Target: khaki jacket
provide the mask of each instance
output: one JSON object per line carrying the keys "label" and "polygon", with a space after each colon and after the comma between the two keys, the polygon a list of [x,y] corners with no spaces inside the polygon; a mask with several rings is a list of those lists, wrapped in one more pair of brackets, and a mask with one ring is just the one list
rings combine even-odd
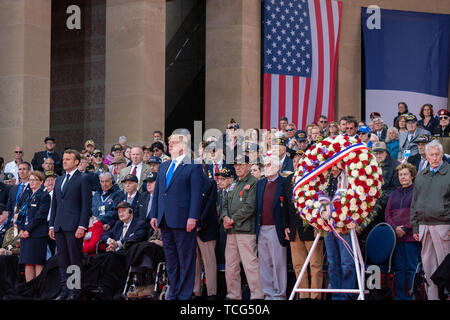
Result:
{"label": "khaki jacket", "polygon": [[14,235],[15,227],[10,227],[12,228],[8,229],[6,233],[2,244],[2,248],[3,248],[10,251],[15,255],[19,256],[20,252],[20,239],[17,228],[16,230],[17,234],[18,235]]}

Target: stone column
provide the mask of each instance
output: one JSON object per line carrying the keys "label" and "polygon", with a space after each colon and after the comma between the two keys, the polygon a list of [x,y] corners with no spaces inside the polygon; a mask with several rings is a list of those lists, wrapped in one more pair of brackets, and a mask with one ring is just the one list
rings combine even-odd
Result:
{"label": "stone column", "polygon": [[260,127],[260,97],[261,25],[261,0],[225,0],[219,1],[207,0],[206,11],[206,51],[205,112],[206,128],[217,128],[224,131],[227,123],[232,117],[241,124],[241,128],[246,129],[254,127]]}
{"label": "stone column", "polygon": [[18,144],[24,148],[24,160],[31,161],[33,153],[43,148],[43,140],[49,133],[50,111],[50,56],[51,26],[51,0],[0,0],[0,115],[0,154],[8,162],[12,160],[12,150]]}
{"label": "stone column", "polygon": [[106,52],[105,127],[105,150],[109,150],[112,144],[117,142],[119,136],[126,135],[129,145],[141,145],[153,141],[152,132],[157,129],[164,132],[165,106],[165,35],[166,0],[107,0],[106,5]]}

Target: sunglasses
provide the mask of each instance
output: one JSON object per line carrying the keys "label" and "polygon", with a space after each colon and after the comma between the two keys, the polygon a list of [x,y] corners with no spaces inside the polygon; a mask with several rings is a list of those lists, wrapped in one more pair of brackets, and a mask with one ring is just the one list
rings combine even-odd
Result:
{"label": "sunglasses", "polygon": [[96,158],[102,157],[102,154],[97,154],[93,156]]}
{"label": "sunglasses", "polygon": [[327,121],[318,121],[321,123],[327,123]]}
{"label": "sunglasses", "polygon": [[152,151],[152,152],[156,152],[161,151],[160,149],[156,148],[155,147]]}
{"label": "sunglasses", "polygon": [[15,153],[22,154],[24,152],[22,151],[14,151]]}
{"label": "sunglasses", "polygon": [[447,116],[440,116],[439,119],[442,120],[446,120],[450,118]]}
{"label": "sunglasses", "polygon": [[286,129],[287,132],[294,131],[294,129],[292,128],[288,129]]}

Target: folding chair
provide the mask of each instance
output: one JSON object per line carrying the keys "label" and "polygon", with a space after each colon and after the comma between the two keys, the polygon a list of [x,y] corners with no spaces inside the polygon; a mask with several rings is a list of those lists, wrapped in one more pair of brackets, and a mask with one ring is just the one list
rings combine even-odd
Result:
{"label": "folding chair", "polygon": [[366,272],[370,265],[375,265],[379,267],[381,272],[381,289],[372,289],[369,293],[369,299],[379,300],[392,299],[393,295],[393,284],[392,259],[396,244],[396,235],[394,229],[388,224],[384,222],[378,224],[370,231],[365,244],[365,260]]}

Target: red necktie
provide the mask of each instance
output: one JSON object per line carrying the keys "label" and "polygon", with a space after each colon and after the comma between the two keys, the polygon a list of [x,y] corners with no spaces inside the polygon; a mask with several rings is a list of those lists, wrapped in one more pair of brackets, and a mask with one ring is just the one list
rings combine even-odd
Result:
{"label": "red necktie", "polygon": [[136,171],[137,167],[135,165],[134,168],[132,172],[132,174],[136,176]]}
{"label": "red necktie", "polygon": [[214,179],[217,183],[218,177],[216,174],[219,173],[219,168],[217,162],[215,165],[215,169],[214,174],[215,172]]}

